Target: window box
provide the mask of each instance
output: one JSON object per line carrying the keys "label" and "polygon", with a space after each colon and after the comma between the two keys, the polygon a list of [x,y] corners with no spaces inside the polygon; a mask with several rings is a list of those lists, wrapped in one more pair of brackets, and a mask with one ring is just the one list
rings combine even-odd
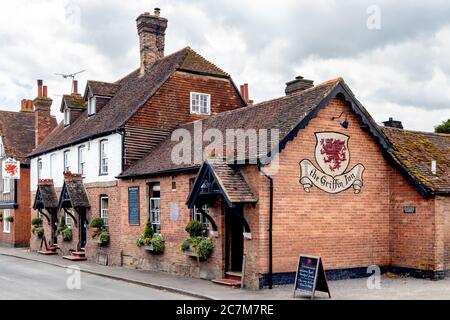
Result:
{"label": "window box", "polygon": [[197,255],[195,250],[192,246],[189,246],[189,248],[182,252],[187,256],[197,258]]}

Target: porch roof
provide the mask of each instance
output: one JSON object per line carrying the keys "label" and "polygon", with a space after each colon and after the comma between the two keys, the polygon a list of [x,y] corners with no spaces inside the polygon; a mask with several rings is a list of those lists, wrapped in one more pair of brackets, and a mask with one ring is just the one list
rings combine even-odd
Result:
{"label": "porch roof", "polygon": [[58,206],[60,208],[64,207],[64,202],[71,202],[69,207],[76,208],[89,208],[90,206],[89,200],[87,194],[81,175],[68,172],[64,174],[64,184],[61,193]]}
{"label": "porch roof", "polygon": [[58,207],[58,199],[54,185],[53,180],[49,179],[39,180],[36,194],[33,206],[33,209],[41,209],[45,208],[49,209],[53,209]]}

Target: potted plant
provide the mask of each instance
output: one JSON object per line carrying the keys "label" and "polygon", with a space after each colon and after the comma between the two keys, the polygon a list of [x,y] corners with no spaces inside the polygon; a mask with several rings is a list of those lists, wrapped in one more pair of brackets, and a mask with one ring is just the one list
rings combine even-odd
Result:
{"label": "potted plant", "polygon": [[35,227],[42,226],[43,222],[44,221],[40,218],[38,217],[34,217],[36,218],[33,218],[31,222],[32,226],[37,226]]}
{"label": "potted plant", "polygon": [[192,220],[187,224],[185,229],[189,234],[189,238],[185,239],[181,245],[180,250],[185,254],[189,256],[196,257],[198,261],[203,260],[207,260],[211,255],[214,248],[214,244],[212,240],[208,237],[203,236],[205,230],[205,226],[200,221]]}
{"label": "potted plant", "polygon": [[104,226],[104,222],[102,218],[98,217],[92,220],[90,224],[91,230],[91,237],[94,238],[98,235],[103,228]]}
{"label": "potted plant", "polygon": [[4,221],[3,220],[3,214],[4,213],[0,212],[0,222]]}
{"label": "potted plant", "polygon": [[33,227],[32,228],[32,233],[36,235],[40,238],[42,238],[44,234],[44,228],[42,227],[43,221],[41,218],[37,217],[32,219],[31,223]]}
{"label": "potted plant", "polygon": [[162,235],[154,233],[152,226],[151,221],[147,221],[144,231],[143,235],[142,235],[137,239],[136,244],[139,247],[144,247],[145,250],[148,251],[155,253],[163,253],[165,248],[165,241]]}
{"label": "potted plant", "polygon": [[66,228],[61,231],[61,234],[63,238],[63,241],[69,242],[72,241],[73,235],[72,229],[71,228],[66,226]]}
{"label": "potted plant", "polygon": [[39,227],[35,227],[33,232],[38,238],[42,238],[43,237],[45,232],[43,227],[41,226]]}
{"label": "potted plant", "polygon": [[13,216],[9,216],[5,218],[5,221],[11,223],[15,222],[14,221],[14,217]]}
{"label": "potted plant", "polygon": [[104,230],[98,234],[98,239],[97,241],[100,246],[105,246],[109,243],[110,239],[110,235],[108,231]]}

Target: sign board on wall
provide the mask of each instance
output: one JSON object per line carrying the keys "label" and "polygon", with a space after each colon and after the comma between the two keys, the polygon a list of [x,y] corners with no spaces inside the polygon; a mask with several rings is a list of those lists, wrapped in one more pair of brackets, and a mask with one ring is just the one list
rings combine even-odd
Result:
{"label": "sign board on wall", "polygon": [[139,191],[139,187],[129,187],[128,192],[128,204],[129,220],[129,224],[132,225],[139,225],[140,223],[140,210]]}
{"label": "sign board on wall", "polygon": [[312,300],[314,297],[315,291],[327,292],[331,299],[331,296],[322,262],[320,257],[310,256],[304,255],[300,255],[298,262],[298,266],[296,271],[296,275],[294,287],[294,299],[297,293],[301,293],[310,294]]}
{"label": "sign board on wall", "polygon": [[2,161],[2,177],[8,179],[20,179],[20,161],[11,158],[7,158]]}
{"label": "sign board on wall", "polygon": [[300,161],[300,182],[306,192],[310,192],[310,189],[314,186],[323,191],[333,194],[339,193],[353,187],[355,194],[360,193],[363,186],[363,173],[365,169],[362,164],[355,165],[352,169],[347,171],[350,160],[350,155],[348,143],[350,137],[340,133],[332,132],[320,132],[315,134],[316,139],[315,158],[318,168],[310,160],[306,159]]}

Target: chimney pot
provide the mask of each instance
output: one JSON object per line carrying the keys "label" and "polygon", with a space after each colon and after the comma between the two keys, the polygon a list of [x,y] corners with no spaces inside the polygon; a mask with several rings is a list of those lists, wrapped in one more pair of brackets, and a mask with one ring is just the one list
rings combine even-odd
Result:
{"label": "chimney pot", "polygon": [[47,86],[43,86],[43,97],[47,97],[47,92],[48,94],[47,90]]}
{"label": "chimney pot", "polygon": [[37,80],[38,92],[38,97],[42,97],[42,92],[43,80]]}
{"label": "chimney pot", "polygon": [[158,17],[160,16],[161,9],[159,8],[154,8],[154,15]]}
{"label": "chimney pot", "polygon": [[79,81],[75,80],[73,82],[73,92],[74,94],[78,94],[78,82]]}
{"label": "chimney pot", "polygon": [[395,120],[391,117],[390,116],[388,121],[384,121],[383,123],[385,127],[390,127],[394,128],[403,129],[403,126],[401,121]]}

